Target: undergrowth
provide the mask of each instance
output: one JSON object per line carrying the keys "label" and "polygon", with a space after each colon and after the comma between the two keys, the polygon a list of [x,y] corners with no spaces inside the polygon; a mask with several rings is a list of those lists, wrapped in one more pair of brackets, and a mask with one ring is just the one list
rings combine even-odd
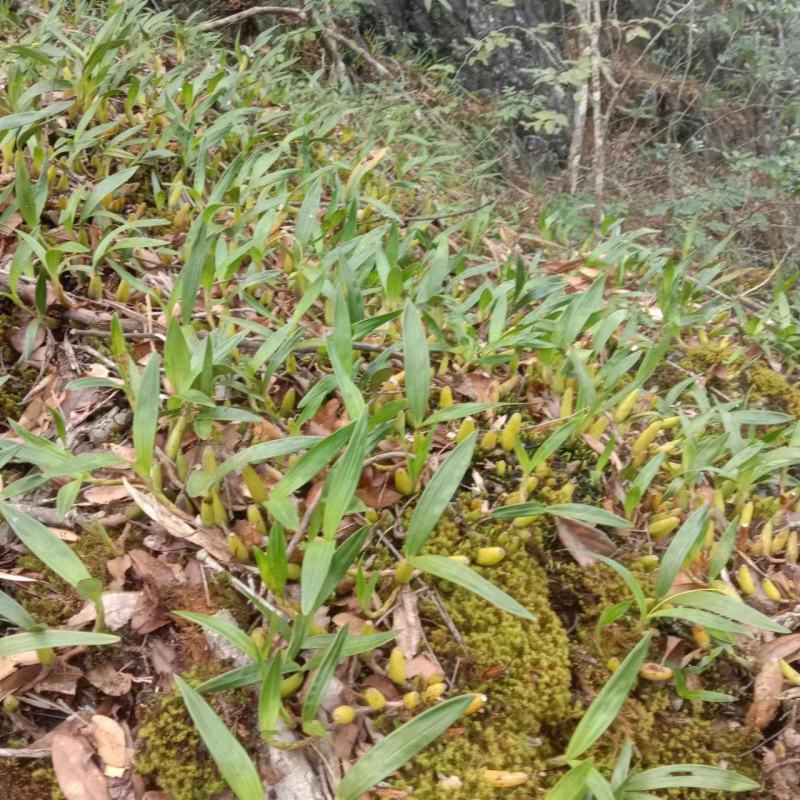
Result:
{"label": "undergrowth", "polygon": [[[324,70],[309,70],[329,32],[323,24],[269,31],[224,49],[217,35],[128,0],[117,4],[56,4],[31,26],[24,10],[11,13],[3,52],[0,133],[3,245],[0,284],[14,308],[15,335],[3,352],[21,368],[46,358],[52,378],[33,391],[40,411],[35,420],[13,412],[0,441],[0,512],[16,537],[6,559],[14,574],[47,581],[0,594],[0,612],[12,631],[0,643],[0,659],[32,653],[43,666],[81,657],[83,647],[130,649],[140,683],[152,683],[155,694],[139,712],[137,769],[142,785],[181,800],[205,800],[228,785],[240,800],[263,799],[262,778],[282,751],[337,763],[320,771],[337,800],[353,800],[374,787],[427,800],[508,797],[640,798],[663,789],[678,797],[762,790],[755,752],[762,736],[746,715],[757,646],[795,626],[799,440],[794,285],[783,277],[777,290],[741,272],[741,292],[726,293],[731,257],[724,241],[698,248],[691,230],[679,246],[612,213],[595,227],[585,209],[544,203],[535,215],[497,166],[501,148],[482,103],[420,65],[385,81],[331,88]],[[112,555],[118,584],[152,603],[111,632],[102,613]],[[131,407],[131,428],[82,441],[108,404]],[[85,602],[95,606],[95,630],[67,630],[63,622]],[[5,703],[12,722],[42,705],[24,689]],[[147,654],[153,630],[161,647],[176,650],[172,666],[156,670]],[[204,682],[163,679],[219,660],[227,662]],[[78,537],[71,546],[49,528],[52,512]],[[228,720],[223,702],[245,696],[248,712]],[[113,711],[136,720],[137,687]],[[787,685],[800,679],[788,650],[782,674]]]}

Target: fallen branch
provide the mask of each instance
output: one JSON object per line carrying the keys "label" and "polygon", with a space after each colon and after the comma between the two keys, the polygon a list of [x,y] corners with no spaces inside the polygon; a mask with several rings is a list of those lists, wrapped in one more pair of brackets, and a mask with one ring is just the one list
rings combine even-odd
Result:
{"label": "fallen branch", "polygon": [[282,6],[254,6],[224,17],[208,21],[201,24],[201,30],[215,30],[233,24],[237,23],[255,16],[268,14],[280,16],[289,16],[303,21],[307,21],[307,16],[305,12],[297,8]]}
{"label": "fallen branch", "polygon": [[[277,16],[291,17],[301,23],[309,26],[315,22],[309,12],[287,6],[255,6],[224,17],[207,21],[200,26],[202,30],[214,30],[243,21],[254,16],[271,14]],[[389,69],[381,63],[365,48],[352,39],[344,35],[334,26],[330,24],[319,23],[321,35],[328,51],[334,61],[334,70],[336,70],[336,62],[338,57],[333,42],[338,42],[368,63],[380,76],[385,77],[391,74]],[[341,79],[340,73],[337,77]]]}

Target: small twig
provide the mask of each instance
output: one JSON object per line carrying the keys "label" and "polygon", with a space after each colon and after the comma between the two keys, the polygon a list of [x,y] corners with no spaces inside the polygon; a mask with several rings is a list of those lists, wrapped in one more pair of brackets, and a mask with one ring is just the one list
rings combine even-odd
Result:
{"label": "small twig", "polygon": [[377,73],[383,77],[390,76],[389,70],[369,53],[366,49],[351,39],[345,36],[332,26],[327,26],[323,29],[326,35],[342,44],[367,62]]}
{"label": "small twig", "polygon": [[0,748],[0,758],[25,758],[29,759],[48,758],[52,755],[50,749],[11,748]]}
{"label": "small twig", "polygon": [[472,213],[487,207],[495,203],[495,200],[490,200],[479,205],[450,212],[444,212],[434,215],[428,216],[406,217],[402,218],[404,222],[431,221],[435,221],[440,219],[454,217]]}
{"label": "small twig", "polygon": [[254,6],[224,17],[208,21],[200,24],[200,29],[205,31],[214,30],[233,24],[237,23],[255,16],[269,14],[279,16],[289,16],[306,22],[307,16],[305,12],[297,8],[282,6]]}

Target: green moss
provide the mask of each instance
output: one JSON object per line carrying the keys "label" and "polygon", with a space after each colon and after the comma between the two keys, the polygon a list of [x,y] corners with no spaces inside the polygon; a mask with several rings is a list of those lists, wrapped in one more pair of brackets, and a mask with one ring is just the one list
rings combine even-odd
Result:
{"label": "green moss", "polygon": [[[500,545],[506,549],[507,557],[493,568],[477,568],[487,579],[504,589],[537,616],[532,622],[504,613],[473,594],[442,583],[438,587],[450,618],[464,640],[460,646],[443,623],[428,633],[433,648],[444,663],[459,663],[459,691],[485,692],[489,699],[484,713],[463,722],[463,733],[440,739],[417,758],[404,774],[403,785],[413,790],[414,800],[478,800],[496,796],[498,790],[487,786],[482,778],[485,768],[528,772],[533,780],[524,787],[502,790],[505,798],[530,797],[531,786],[537,784],[547,759],[556,755],[564,742],[552,736],[566,717],[572,717],[567,634],[549,602],[546,576],[540,564],[541,533],[537,528],[520,530],[506,524],[491,523],[469,528],[451,512],[437,529],[426,550],[433,553],[472,556],[479,547]],[[463,782],[460,789],[442,789],[438,777],[455,775]]]}
{"label": "green moss", "polygon": [[763,398],[799,418],[800,418],[800,388],[792,384],[782,375],[763,364],[756,364],[749,370],[749,381],[756,396]]}
{"label": "green moss", "polygon": [[[589,753],[605,773],[609,772],[624,741],[630,738],[634,745],[634,768],[638,770],[678,763],[691,763],[721,766],[726,764],[748,776],[758,778],[759,766],[753,752],[760,740],[759,733],[736,723],[736,708],[707,703],[684,702],[678,709],[674,705],[675,696],[671,684],[639,682],[634,692],[626,702],[616,720]],[[574,637],[571,641],[570,659],[588,704],[610,676],[605,662],[612,656],[623,658],[641,637],[632,614],[605,628],[601,637],[595,637],[594,631],[598,615],[606,608],[630,597],[627,588],[617,575],[602,565],[584,568],[570,562],[553,559],[548,566],[551,580],[561,588],[560,598],[577,616]],[[736,695],[741,693],[742,679],[734,663],[720,657],[703,675],[706,686]],[[650,594],[654,574],[643,568],[637,559],[623,559],[646,593]],[[681,789],[663,795],[683,800],[717,797],[719,794]],[[663,649],[663,640],[656,639],[649,657],[658,660]]]}
{"label": "green moss", "polygon": [[40,762],[0,758],[0,785],[3,791],[3,800],[65,800],[58,786],[53,769],[49,763],[45,766]]}
{"label": "green moss", "polygon": [[179,694],[176,689],[169,693],[156,698],[145,709],[142,723],[138,729],[135,765],[138,773],[149,778],[174,800],[209,800],[222,792],[226,787],[214,763],[202,742]]}
{"label": "green moss", "polygon": [[[85,602],[72,587],[48,568],[32,554],[25,554],[18,559],[17,566],[25,572],[42,573],[44,578],[40,583],[25,585],[24,590],[19,592],[17,599],[38,621],[54,627],[62,624],[83,607]],[[88,530],[80,533],[79,538],[69,545],[83,562],[92,576],[98,578],[105,583],[108,577],[107,562],[112,556],[106,543],[94,532]]]}
{"label": "green moss", "polygon": [[689,348],[680,363],[685,369],[702,375],[719,365],[731,364],[734,356],[727,342],[710,342]]}

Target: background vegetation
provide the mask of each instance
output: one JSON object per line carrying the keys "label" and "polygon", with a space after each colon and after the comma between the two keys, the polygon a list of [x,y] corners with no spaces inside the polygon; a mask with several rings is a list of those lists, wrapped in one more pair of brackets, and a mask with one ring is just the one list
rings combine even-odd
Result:
{"label": "background vegetation", "polygon": [[0,698],[0,784],[11,798],[260,798],[514,798],[793,797],[798,780],[797,671],[799,391],[796,386],[797,3],[608,3],[333,2],[281,7],[154,8],[140,0],[6,5],[0,77],[0,312],[3,316],[0,459]]}

